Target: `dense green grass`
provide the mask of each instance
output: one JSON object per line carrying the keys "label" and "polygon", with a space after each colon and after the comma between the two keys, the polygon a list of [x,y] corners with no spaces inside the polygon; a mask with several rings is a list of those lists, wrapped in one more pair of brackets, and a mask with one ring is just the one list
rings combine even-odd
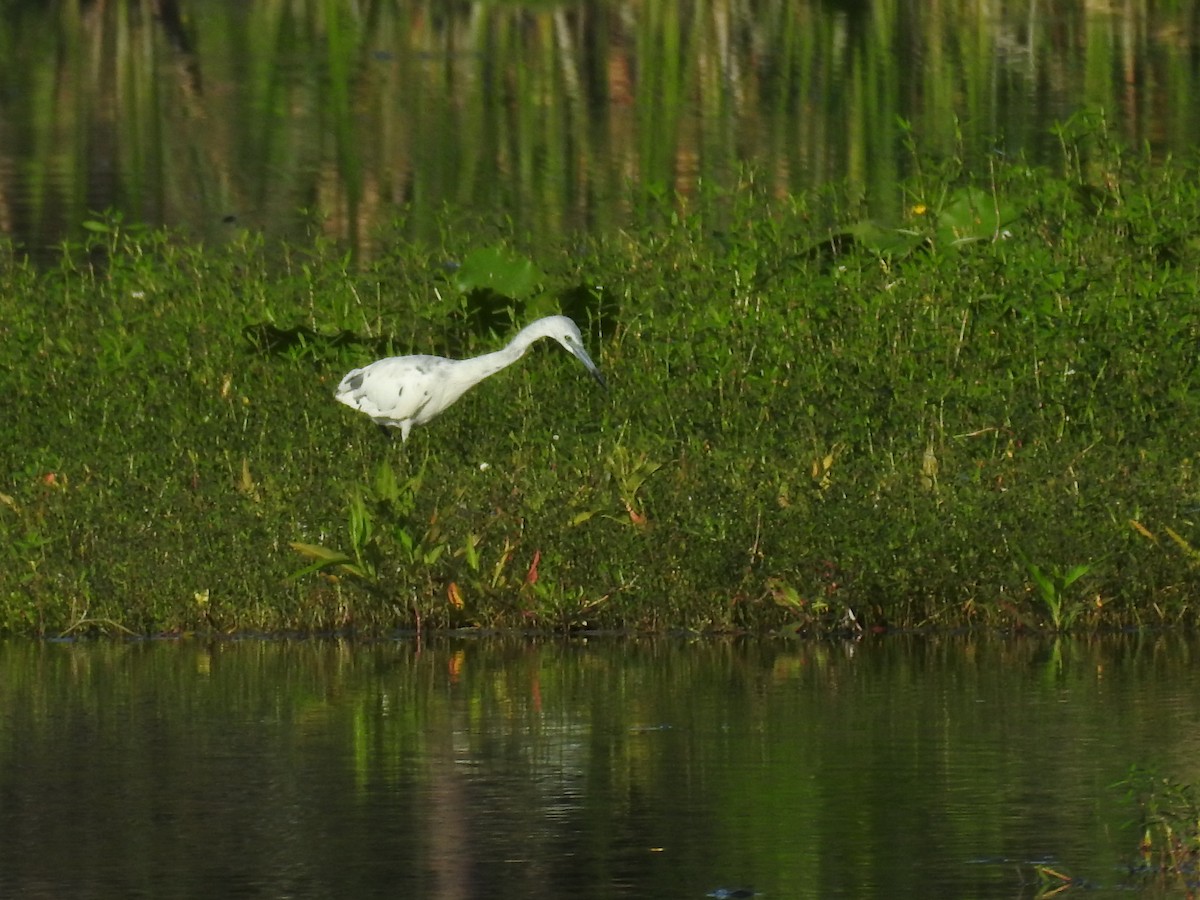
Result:
{"label": "dense green grass", "polygon": [[[926,175],[913,183],[906,222],[856,225],[852,205],[828,197],[769,202],[750,183],[734,197],[701,197],[619,234],[533,248],[486,226],[448,229],[442,247],[396,243],[385,258],[357,268],[327,245],[271,247],[248,236],[224,246],[193,246],[165,234],[96,223],[94,246],[65,248],[58,267],[38,272],[10,254],[0,266],[0,629],[31,633],[460,626],[838,629],[889,625],[1084,628],[1193,622],[1196,552],[1200,206],[1195,165],[1144,166],[1119,157],[1054,173],[1015,166],[977,178]],[[605,395],[551,342],[479,387],[402,446],[330,396],[343,372],[389,351],[471,355],[494,347],[525,320],[560,308],[578,320],[611,386]],[[845,232],[820,226],[832,210]]]}

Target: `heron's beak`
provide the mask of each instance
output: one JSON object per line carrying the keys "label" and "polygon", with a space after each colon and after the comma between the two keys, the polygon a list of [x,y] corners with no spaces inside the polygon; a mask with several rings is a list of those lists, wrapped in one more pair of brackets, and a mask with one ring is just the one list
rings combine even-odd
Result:
{"label": "heron's beak", "polygon": [[588,371],[601,387],[607,390],[607,385],[603,376],[586,351],[582,347],[572,346],[571,351],[584,365]]}

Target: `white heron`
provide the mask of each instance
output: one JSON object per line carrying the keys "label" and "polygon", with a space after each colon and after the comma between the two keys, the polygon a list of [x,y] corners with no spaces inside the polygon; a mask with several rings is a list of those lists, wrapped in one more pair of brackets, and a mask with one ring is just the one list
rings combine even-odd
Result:
{"label": "white heron", "polygon": [[430,355],[413,355],[381,359],[346,374],[335,391],[335,399],[370,416],[381,427],[395,427],[400,429],[402,439],[406,440],[412,427],[426,423],[448,408],[473,386],[520,359],[534,342],[542,338],[553,338],[582,363],[602,387],[606,382],[584,347],[579,329],[570,318],[559,315],[538,319],[525,327],[502,349],[473,358],[453,359]]}

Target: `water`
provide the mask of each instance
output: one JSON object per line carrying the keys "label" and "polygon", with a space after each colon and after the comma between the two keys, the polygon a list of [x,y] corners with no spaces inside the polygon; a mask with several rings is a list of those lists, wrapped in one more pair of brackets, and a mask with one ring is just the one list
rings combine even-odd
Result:
{"label": "water", "polygon": [[715,890],[753,889],[765,897],[1034,897],[1036,863],[1088,879],[1095,897],[1125,894],[1139,834],[1123,826],[1137,811],[1113,785],[1138,764],[1183,781],[1197,780],[1200,684],[1193,642],[1171,637],[1072,641],[894,638],[851,644],[667,639],[444,639],[422,644],[409,640],[362,645],[335,641],[254,641],[106,644],[7,643],[0,652],[0,896],[53,897],[702,897]]}
{"label": "water", "polygon": [[[278,0],[126,0],[101,4],[11,2],[0,36],[0,230],[37,254],[84,234],[81,223],[111,208],[129,223],[168,224],[209,242],[236,239],[243,228],[302,241],[321,233],[369,257],[400,234],[437,241],[460,219],[483,218],[528,239],[620,227],[656,197],[750,187],[780,199],[837,184],[863,200],[863,209],[816,209],[816,226],[854,222],[865,213],[894,221],[905,198],[897,183],[915,169],[910,137],[928,171],[946,162],[974,185],[989,186],[989,165],[1002,155],[1085,172],[1096,147],[1114,140],[1161,157],[1189,154],[1200,139],[1200,117],[1192,116],[1200,74],[1195,2],[926,4],[888,0],[786,3],[746,0],[712,4],[603,0],[567,3],[285,3]],[[1088,178],[1120,178],[1099,168]]]}

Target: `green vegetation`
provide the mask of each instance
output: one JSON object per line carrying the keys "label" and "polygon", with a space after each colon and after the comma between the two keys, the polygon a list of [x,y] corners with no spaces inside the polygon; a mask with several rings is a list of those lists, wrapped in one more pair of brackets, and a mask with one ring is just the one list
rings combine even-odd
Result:
{"label": "green vegetation", "polygon": [[[1129,890],[1137,889],[1141,896],[1192,896],[1199,882],[1197,863],[1200,859],[1200,799],[1193,785],[1166,777],[1142,766],[1132,766],[1125,778],[1114,785],[1136,809],[1136,815],[1124,825],[1137,842],[1137,859],[1129,867],[1131,879],[1125,887]],[[1096,885],[1063,871],[1061,866],[1034,865],[1039,898],[1059,896],[1069,891],[1096,889]]]}
{"label": "green vegetation", "polygon": [[1197,885],[1197,864],[1200,859],[1200,799],[1193,785],[1176,781],[1136,766],[1118,787],[1124,788],[1130,801],[1136,804],[1139,813],[1135,824],[1141,837],[1139,849],[1141,862],[1134,870],[1156,888],[1193,892]]}
{"label": "green vegetation", "polygon": [[[88,245],[65,247],[56,266],[37,270],[10,251],[0,264],[0,461],[0,628],[23,633],[486,626],[832,630],[846,628],[983,626],[1072,630],[1195,622],[1199,328],[1200,180],[1194,163],[1152,167],[1065,126],[1060,172],[1012,164],[978,176],[917,159],[903,222],[865,224],[856,203],[825,193],[772,202],[749,175],[741,188],[647,211],[637,226],[615,234],[530,246],[490,223],[448,225],[438,246],[381,234],[389,253],[360,268],[323,240],[277,247],[244,233],[217,247],[108,220],[92,222]],[[472,355],[497,346],[519,323],[559,309],[579,321],[612,390],[605,395],[556,347],[539,345],[522,363],[487,381],[401,446],[330,397],[344,371],[391,351]]]}

